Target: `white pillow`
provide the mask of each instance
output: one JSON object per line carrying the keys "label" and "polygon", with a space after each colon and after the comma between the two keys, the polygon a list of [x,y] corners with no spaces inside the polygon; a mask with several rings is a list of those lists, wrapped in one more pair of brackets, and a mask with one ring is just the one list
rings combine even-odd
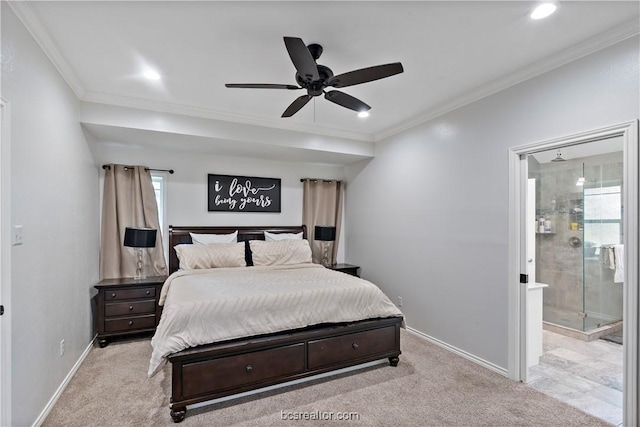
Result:
{"label": "white pillow", "polygon": [[238,231],[236,230],[235,232],[228,234],[203,234],[189,233],[191,237],[194,244],[202,244],[225,243],[236,243],[237,239]]}
{"label": "white pillow", "polygon": [[302,240],[303,236],[303,232],[297,233],[271,233],[267,231],[264,231],[265,241],[270,241],[293,240]]}
{"label": "white pillow", "polygon": [[270,241],[253,240],[249,241],[252,253],[253,265],[256,266],[300,264],[312,262],[312,254],[309,242],[306,240],[292,240]]}
{"label": "white pillow", "polygon": [[220,243],[205,245],[207,244],[181,244],[174,247],[179,261],[180,270],[228,267],[242,267],[246,266],[245,251],[245,245],[242,241],[241,243]]}

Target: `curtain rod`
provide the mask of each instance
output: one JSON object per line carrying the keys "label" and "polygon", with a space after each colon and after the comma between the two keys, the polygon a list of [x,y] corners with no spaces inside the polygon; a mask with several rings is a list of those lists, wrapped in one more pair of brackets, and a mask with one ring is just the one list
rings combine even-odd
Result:
{"label": "curtain rod", "polygon": [[314,178],[302,178],[301,177],[300,182],[310,181],[315,182],[321,181],[327,183],[338,182],[342,182],[342,180],[333,180]]}
{"label": "curtain rod", "polygon": [[[169,174],[173,174],[175,170],[171,169],[157,169],[145,167],[145,171],[153,171],[168,172]],[[111,167],[112,166],[104,164],[106,165],[102,165],[102,168],[105,169],[111,169]],[[124,170],[132,169],[134,167],[132,166],[126,166],[125,165]]]}

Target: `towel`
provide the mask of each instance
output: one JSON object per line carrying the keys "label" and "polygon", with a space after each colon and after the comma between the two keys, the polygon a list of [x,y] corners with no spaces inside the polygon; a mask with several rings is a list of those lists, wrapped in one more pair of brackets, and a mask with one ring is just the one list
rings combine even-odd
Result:
{"label": "towel", "polygon": [[624,245],[620,244],[616,244],[618,245],[614,245],[613,250],[615,262],[614,277],[614,283],[624,283]]}
{"label": "towel", "polygon": [[613,247],[602,247],[601,255],[601,261],[604,266],[609,269],[614,270],[615,270],[615,257]]}

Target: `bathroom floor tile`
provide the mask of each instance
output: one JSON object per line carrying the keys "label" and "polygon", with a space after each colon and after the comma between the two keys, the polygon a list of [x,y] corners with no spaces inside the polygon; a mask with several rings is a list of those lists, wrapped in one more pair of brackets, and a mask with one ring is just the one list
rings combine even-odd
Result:
{"label": "bathroom floor tile", "polygon": [[622,361],[623,355],[622,346],[602,340],[586,342],[545,330],[543,334],[543,351],[539,364],[529,369],[527,385],[615,425],[622,423]]}
{"label": "bathroom floor tile", "polygon": [[622,409],[618,407],[601,400],[594,396],[587,394],[576,399],[571,399],[567,400],[567,403],[580,409],[590,414],[605,420],[615,425],[620,424],[623,420],[622,413]]}

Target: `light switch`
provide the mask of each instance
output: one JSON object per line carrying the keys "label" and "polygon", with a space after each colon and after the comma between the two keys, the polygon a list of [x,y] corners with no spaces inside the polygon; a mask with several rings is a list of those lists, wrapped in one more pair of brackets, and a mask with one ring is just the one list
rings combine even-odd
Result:
{"label": "light switch", "polygon": [[23,226],[19,225],[14,225],[12,228],[12,245],[16,246],[17,245],[22,245],[23,243]]}

